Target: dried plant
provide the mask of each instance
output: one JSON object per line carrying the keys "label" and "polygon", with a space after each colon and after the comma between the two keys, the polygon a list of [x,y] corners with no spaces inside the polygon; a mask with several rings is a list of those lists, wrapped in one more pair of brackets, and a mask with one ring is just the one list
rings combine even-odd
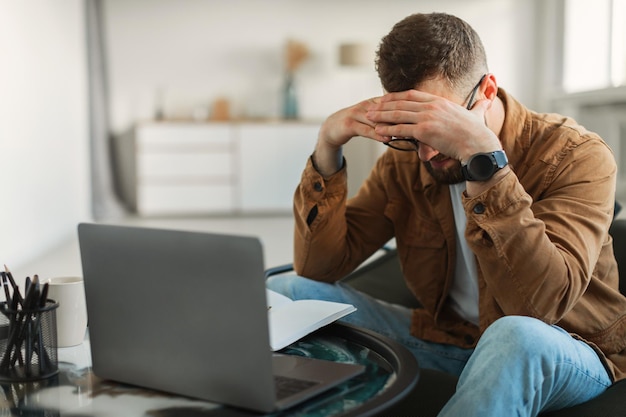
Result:
{"label": "dried plant", "polygon": [[291,73],[295,72],[298,68],[306,59],[309,55],[308,49],[306,45],[300,42],[291,39],[287,41],[286,48],[286,67],[287,71]]}

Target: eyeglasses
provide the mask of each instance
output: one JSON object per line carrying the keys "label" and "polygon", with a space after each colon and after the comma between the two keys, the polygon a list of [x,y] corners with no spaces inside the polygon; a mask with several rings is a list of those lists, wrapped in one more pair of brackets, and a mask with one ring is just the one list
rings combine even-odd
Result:
{"label": "eyeglasses", "polygon": [[480,86],[487,75],[488,74],[485,74],[480,78],[479,82],[475,85],[470,94],[468,100],[468,105],[466,106],[467,110],[471,110],[472,107],[474,103],[473,101],[476,94]]}
{"label": "eyeglasses", "polygon": [[[394,137],[388,142],[384,142],[384,144],[394,149],[402,151],[418,151],[419,145],[419,140],[411,137]],[[466,109],[470,111],[474,103],[474,99],[477,92],[480,86],[487,75],[488,74],[484,74],[479,81],[473,88],[468,96]]]}

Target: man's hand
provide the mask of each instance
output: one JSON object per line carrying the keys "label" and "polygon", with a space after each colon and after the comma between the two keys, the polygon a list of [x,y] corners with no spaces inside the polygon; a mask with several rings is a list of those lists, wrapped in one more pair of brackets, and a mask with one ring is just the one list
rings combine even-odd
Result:
{"label": "man's hand", "polygon": [[449,157],[465,162],[473,155],[479,152],[490,152],[502,148],[499,139],[486,125],[485,115],[492,104],[491,100],[478,100],[470,111],[458,104],[446,98],[416,90],[409,90],[404,92],[390,93],[370,105],[366,118],[375,125],[376,137],[382,137],[388,140],[393,136],[398,137],[412,137]]}
{"label": "man's hand", "polygon": [[367,118],[366,114],[371,107],[380,101],[379,97],[366,100],[347,108],[341,110],[328,117],[321,127],[314,155],[314,162],[317,169],[325,178],[329,177],[341,168],[342,160],[342,147],[351,139],[356,136],[360,136],[383,142],[389,139],[376,133],[375,129],[376,123]]}

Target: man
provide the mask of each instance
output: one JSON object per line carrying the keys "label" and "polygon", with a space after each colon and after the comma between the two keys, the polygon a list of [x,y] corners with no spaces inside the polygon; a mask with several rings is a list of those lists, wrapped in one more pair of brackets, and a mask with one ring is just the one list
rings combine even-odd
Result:
{"label": "man", "polygon": [[[359,309],[349,320],[399,340],[415,354],[421,366],[460,375],[456,393],[441,412],[441,416],[536,416],[539,412],[572,406],[597,396],[613,382],[626,376],[626,299],[618,292],[618,274],[608,230],[613,215],[616,168],[611,151],[600,138],[562,115],[532,113],[497,85],[495,76],[488,71],[484,49],[477,34],[467,23],[451,15],[415,14],[399,22],[382,41],[377,54],[377,69],[386,94],[357,104],[331,115],[321,127],[317,146],[306,167],[295,196],[295,269],[299,276],[271,278],[267,286],[294,298],[321,298],[353,303]],[[390,239],[395,238],[406,283],[423,307],[413,311],[374,300],[341,284],[329,285],[351,271]],[[355,197],[346,202],[346,167],[341,152],[342,146],[357,135],[389,145]]]}

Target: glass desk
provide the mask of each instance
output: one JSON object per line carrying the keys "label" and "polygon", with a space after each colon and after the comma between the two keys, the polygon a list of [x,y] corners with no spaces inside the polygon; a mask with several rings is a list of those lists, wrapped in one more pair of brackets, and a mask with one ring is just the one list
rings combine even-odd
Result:
{"label": "glass desk", "polygon": [[[64,416],[116,416],[194,417],[207,416],[234,417],[259,416],[256,413],[156,391],[100,379],[91,372],[91,358],[89,341],[87,337],[84,343],[76,347],[58,349],[59,374],[46,380],[26,383],[0,383],[0,417],[17,416],[39,416],[43,417]],[[336,323],[308,336],[284,349],[283,353],[312,356],[317,358],[360,363],[366,366],[365,373],[299,406],[271,415],[276,417],[291,416],[373,416],[393,405],[411,391],[418,379],[419,371],[417,362],[411,353],[396,342],[372,332],[351,325]]]}

